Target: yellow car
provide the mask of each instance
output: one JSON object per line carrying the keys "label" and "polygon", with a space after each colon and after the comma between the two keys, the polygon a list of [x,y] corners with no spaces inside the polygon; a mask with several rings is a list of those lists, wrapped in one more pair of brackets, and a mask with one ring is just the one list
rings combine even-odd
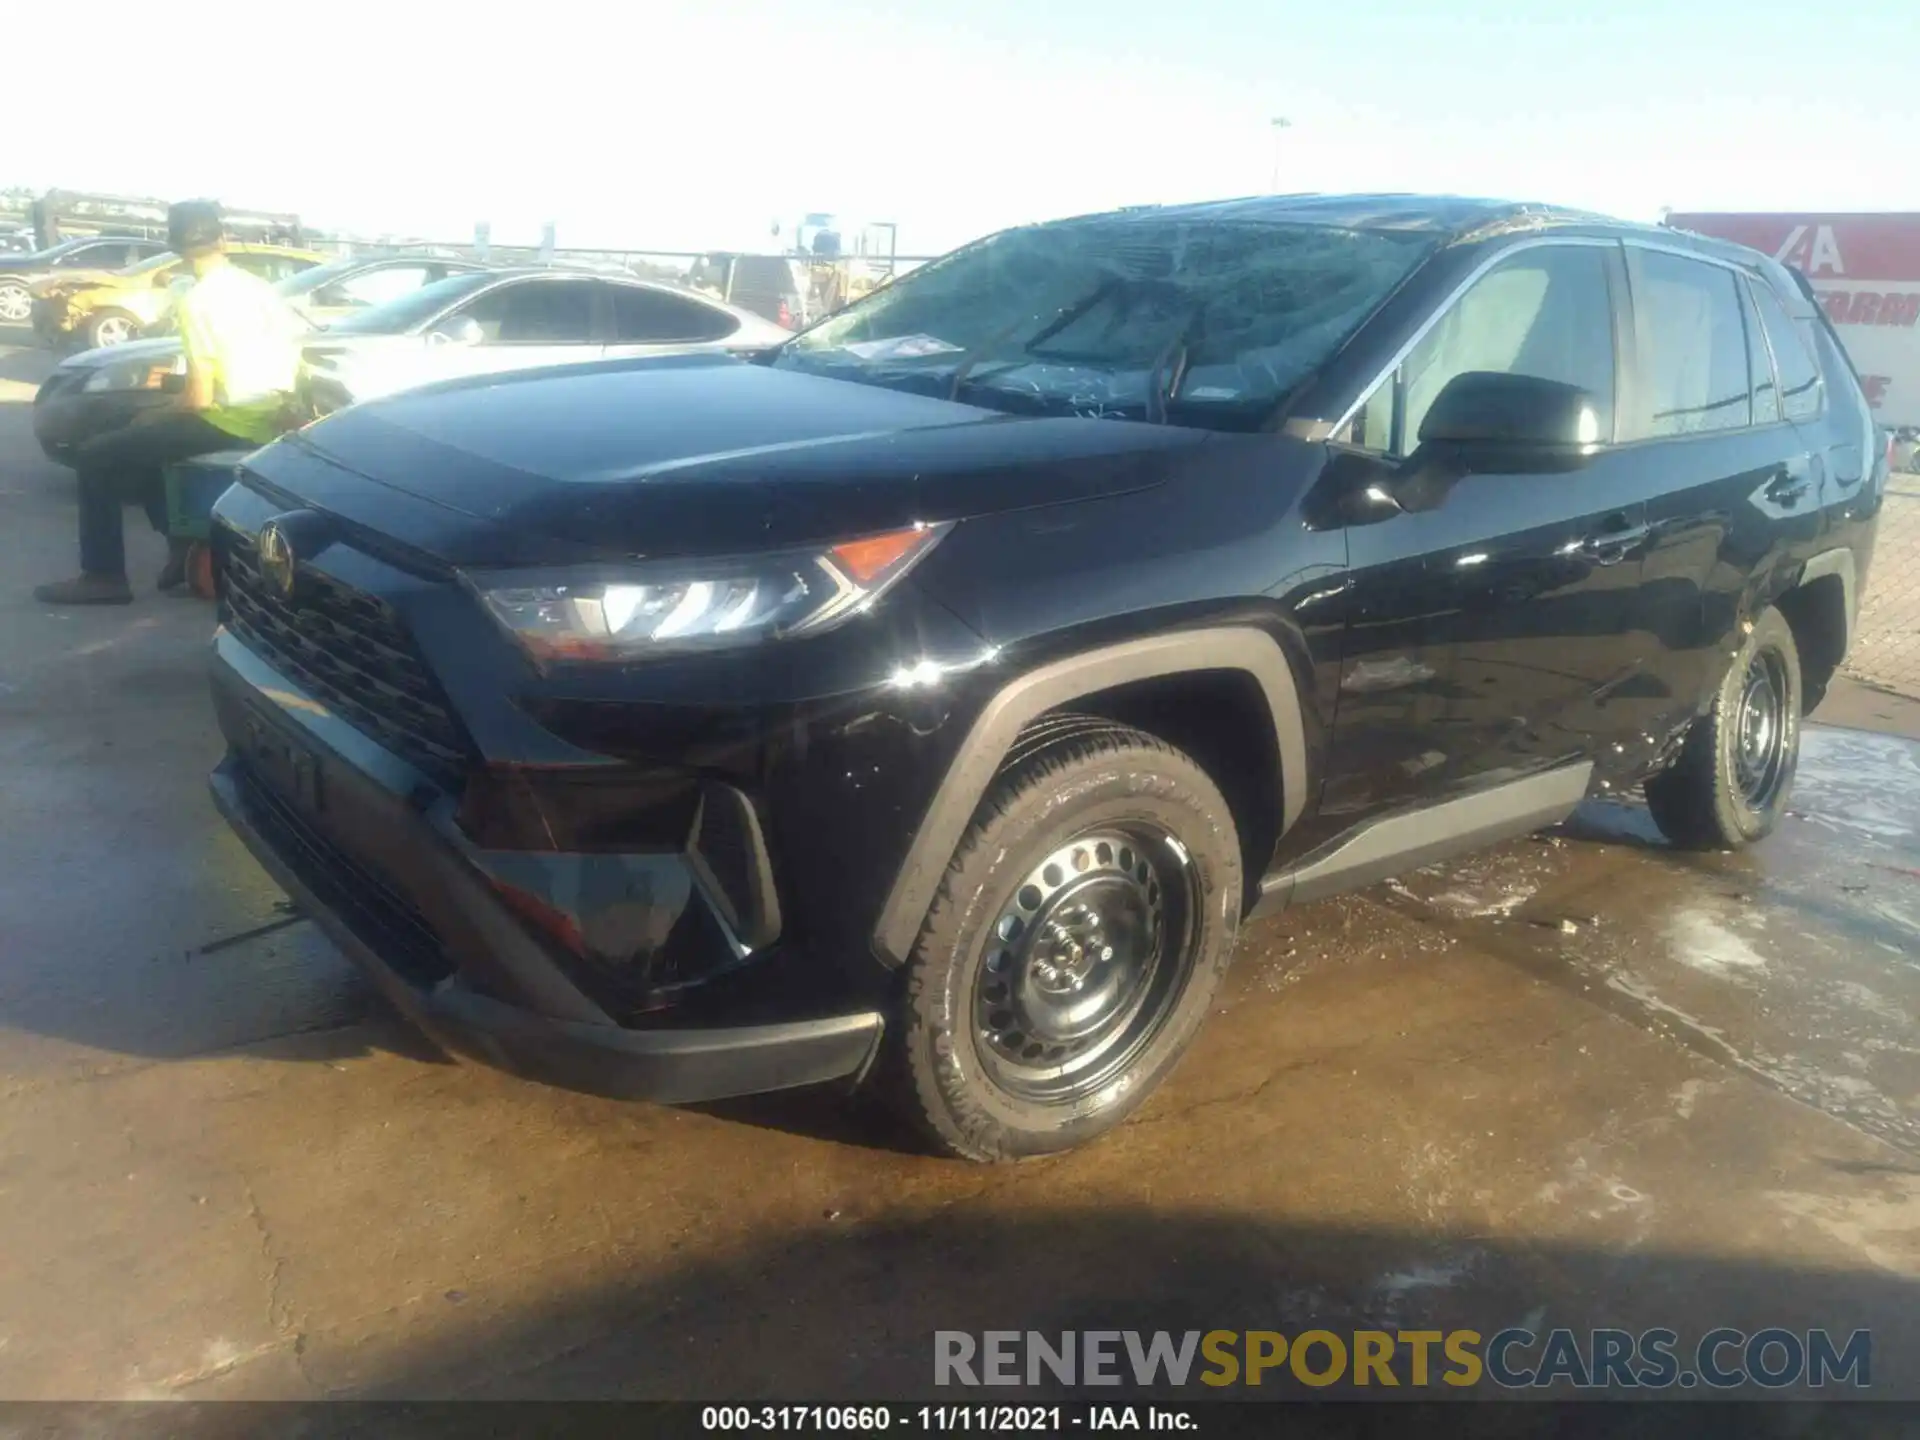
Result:
{"label": "yellow car", "polygon": [[[169,251],[116,271],[63,270],[31,284],[33,329],[55,349],[83,349],[117,345],[162,320],[172,306],[175,283],[187,279],[186,262]],[[275,283],[323,263],[324,255],[280,245],[230,242],[227,253],[232,264]]]}

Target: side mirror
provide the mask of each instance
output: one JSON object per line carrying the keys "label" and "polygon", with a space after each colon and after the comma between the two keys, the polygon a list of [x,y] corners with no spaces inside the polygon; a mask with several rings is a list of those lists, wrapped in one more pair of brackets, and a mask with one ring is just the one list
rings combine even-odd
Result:
{"label": "side mirror", "polygon": [[1591,455],[1601,443],[1599,409],[1592,394],[1577,386],[1526,375],[1491,372],[1463,372],[1447,383],[1425,414],[1417,436],[1422,447],[1432,444],[1478,449],[1553,450],[1575,457]]}
{"label": "side mirror", "polygon": [[451,344],[470,346],[480,344],[484,338],[484,333],[478,322],[469,315],[440,322],[426,336],[429,345]]}

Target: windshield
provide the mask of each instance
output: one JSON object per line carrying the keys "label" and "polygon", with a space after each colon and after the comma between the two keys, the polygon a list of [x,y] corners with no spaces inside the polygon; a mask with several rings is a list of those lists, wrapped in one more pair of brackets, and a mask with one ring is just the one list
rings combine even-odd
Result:
{"label": "windshield", "polygon": [[60,257],[81,247],[93,243],[95,237],[87,236],[65,240],[45,249],[11,257],[9,264],[20,264],[44,262]]}
{"label": "windshield", "polygon": [[1024,413],[1152,420],[1224,429],[1252,428],[1329,356],[1436,247],[1432,236],[1268,223],[1204,221],[1147,214],[1098,217],[1004,232],[927,265],[799,336],[782,350],[777,365]]}
{"label": "windshield", "polygon": [[309,293],[364,266],[365,260],[344,258],[313,267],[275,283],[274,289],[283,299],[294,299]]}
{"label": "windshield", "polygon": [[327,328],[329,334],[397,334],[407,332],[433,319],[443,311],[496,278],[488,272],[475,272],[451,276],[424,286],[395,299],[334,321]]}
{"label": "windshield", "polygon": [[180,257],[172,252],[162,252],[120,269],[116,274],[127,277],[135,277],[150,274],[181,263]]}

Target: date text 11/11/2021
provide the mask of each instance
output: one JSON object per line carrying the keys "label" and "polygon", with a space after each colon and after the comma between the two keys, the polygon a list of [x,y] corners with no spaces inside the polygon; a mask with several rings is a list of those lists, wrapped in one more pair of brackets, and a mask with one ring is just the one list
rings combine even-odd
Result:
{"label": "date text 11/11/2021", "polygon": [[1190,1432],[1200,1428],[1192,1412],[1184,1408],[1147,1405],[981,1405],[863,1406],[802,1405],[706,1406],[701,1411],[701,1429],[708,1432],[873,1433],[894,1429],[932,1433],[1016,1433],[1057,1434],[1080,1428],[1091,1432],[1114,1431]]}

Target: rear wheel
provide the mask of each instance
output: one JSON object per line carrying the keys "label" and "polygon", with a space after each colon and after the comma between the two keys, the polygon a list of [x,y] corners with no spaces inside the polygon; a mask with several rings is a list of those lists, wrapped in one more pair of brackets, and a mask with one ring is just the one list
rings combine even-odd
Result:
{"label": "rear wheel", "polygon": [[1797,647],[1785,617],[1771,606],[1758,618],[1707,713],[1694,720],[1676,763],[1644,786],[1649,808],[1660,829],[1674,844],[1689,848],[1726,849],[1748,845],[1770,833],[1786,810],[1797,762],[1804,691]]}
{"label": "rear wheel", "polygon": [[123,344],[138,334],[139,320],[128,312],[116,309],[106,309],[97,313],[88,320],[85,329],[86,339],[91,349]]}
{"label": "rear wheel", "polygon": [[32,310],[30,295],[25,284],[14,279],[0,279],[0,324],[26,324],[30,318]]}
{"label": "rear wheel", "polygon": [[1241,902],[1241,854],[1229,808],[1210,778],[1189,757],[1140,732],[1100,721],[1064,728],[1060,740],[1017,761],[991,792],[956,854],[906,970],[903,1012],[893,1038],[895,1083],[921,1131],[946,1153],[983,1161],[1016,1159],[1069,1149],[1120,1123],[1168,1072],[1196,1032],[1232,952]]}

